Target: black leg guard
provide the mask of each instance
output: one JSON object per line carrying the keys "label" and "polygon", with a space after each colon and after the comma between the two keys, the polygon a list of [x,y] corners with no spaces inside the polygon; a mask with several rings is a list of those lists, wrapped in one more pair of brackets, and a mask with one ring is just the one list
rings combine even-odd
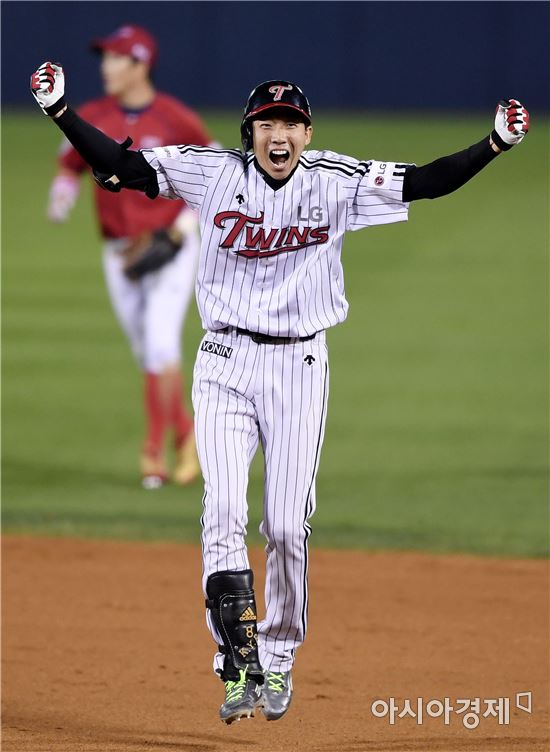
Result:
{"label": "black leg guard", "polygon": [[259,684],[263,684],[263,674],[258,654],[256,604],[253,587],[253,574],[251,570],[216,572],[208,577],[206,588],[207,595],[206,606],[211,612],[212,619],[223,641],[224,665],[222,675],[222,681],[239,680],[239,670],[247,669],[247,675]]}

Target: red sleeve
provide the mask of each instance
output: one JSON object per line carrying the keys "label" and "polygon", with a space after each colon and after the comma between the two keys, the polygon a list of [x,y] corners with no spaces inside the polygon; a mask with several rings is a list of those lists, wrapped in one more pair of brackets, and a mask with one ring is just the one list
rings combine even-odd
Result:
{"label": "red sleeve", "polygon": [[[77,173],[81,173],[89,168],[86,162],[66,138],[64,137],[61,143],[58,155],[58,166],[68,169]],[[93,120],[97,110],[95,103],[90,102],[77,109],[78,114],[86,120],[94,124]]]}

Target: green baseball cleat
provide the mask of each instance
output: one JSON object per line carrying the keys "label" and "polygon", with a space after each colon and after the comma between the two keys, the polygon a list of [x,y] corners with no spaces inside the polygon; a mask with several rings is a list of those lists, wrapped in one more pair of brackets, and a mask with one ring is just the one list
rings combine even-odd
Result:
{"label": "green baseball cleat", "polygon": [[239,680],[235,681],[229,680],[224,682],[225,686],[226,696],[225,700],[220,709],[220,719],[228,725],[243,718],[249,718],[254,717],[255,708],[262,702],[261,688],[256,681],[247,677],[247,669],[239,670]]}
{"label": "green baseball cleat", "polygon": [[291,672],[276,672],[266,671],[264,674],[265,679],[262,691],[262,711],[267,720],[278,720],[285,714],[289,707],[292,699],[292,693],[293,689]]}

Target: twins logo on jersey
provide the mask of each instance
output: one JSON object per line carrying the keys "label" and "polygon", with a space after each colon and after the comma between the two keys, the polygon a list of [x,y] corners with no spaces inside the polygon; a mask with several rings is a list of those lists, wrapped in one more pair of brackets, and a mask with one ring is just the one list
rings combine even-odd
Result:
{"label": "twins logo on jersey", "polygon": [[266,257],[299,250],[312,246],[326,243],[329,238],[330,225],[319,227],[306,226],[301,228],[297,225],[280,228],[272,228],[268,230],[262,226],[264,218],[264,211],[257,217],[249,216],[238,211],[221,211],[215,215],[214,220],[216,227],[229,230],[218,247],[228,250],[233,249],[237,244],[242,247],[235,250],[235,254],[247,258]]}

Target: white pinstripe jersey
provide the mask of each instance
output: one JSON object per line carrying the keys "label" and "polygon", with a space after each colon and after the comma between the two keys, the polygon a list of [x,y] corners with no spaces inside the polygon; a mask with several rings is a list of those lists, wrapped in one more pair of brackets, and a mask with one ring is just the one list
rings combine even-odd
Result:
{"label": "white pinstripe jersey", "polygon": [[202,246],[197,277],[197,301],[204,329],[216,330],[230,325],[274,336],[306,336],[340,323],[346,318],[348,306],[345,296],[341,252],[344,232],[408,219],[408,204],[402,201],[403,176],[408,165],[390,162],[361,161],[329,151],[304,151],[292,176],[283,186],[273,190],[256,167],[253,154],[195,146],[166,146],[141,151],[156,172],[161,196],[182,198],[191,206],[199,210]]}

